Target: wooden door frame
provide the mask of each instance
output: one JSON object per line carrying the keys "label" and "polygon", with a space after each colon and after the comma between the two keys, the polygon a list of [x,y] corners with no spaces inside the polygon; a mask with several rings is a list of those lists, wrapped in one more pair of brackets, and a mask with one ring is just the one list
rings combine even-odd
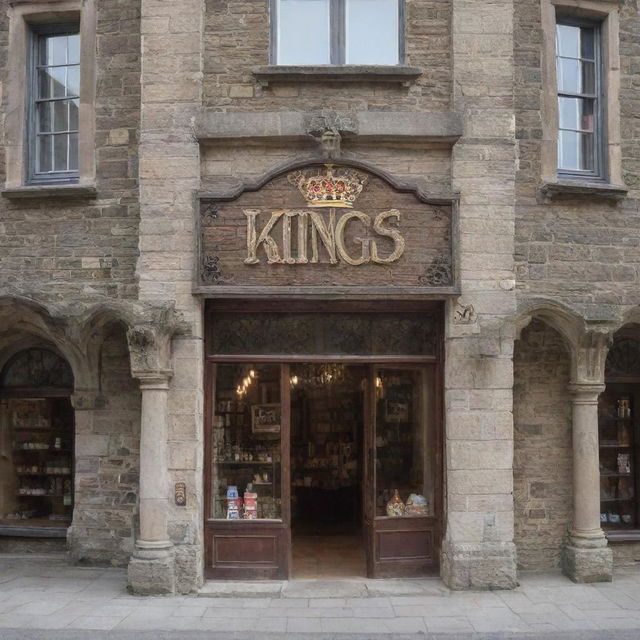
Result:
{"label": "wooden door frame", "polygon": [[[389,300],[373,302],[353,301],[281,300],[274,301],[256,300],[209,300],[205,314],[205,352],[204,382],[205,386],[204,429],[204,513],[205,535],[208,526],[219,521],[212,518],[212,489],[211,485],[213,404],[215,396],[215,365],[223,363],[269,363],[280,365],[282,415],[281,450],[281,491],[282,507],[280,525],[286,550],[282,550],[287,575],[278,577],[291,577],[291,518],[290,439],[291,397],[289,385],[290,364],[320,362],[367,366],[367,389],[365,393],[363,413],[364,424],[362,460],[363,466],[363,494],[362,507],[365,512],[364,522],[366,531],[366,513],[368,500],[372,529],[375,518],[374,475],[375,471],[374,448],[375,426],[374,421],[375,411],[374,374],[376,367],[421,368],[434,367],[435,403],[435,456],[436,474],[434,504],[436,531],[434,542],[437,566],[444,528],[444,425],[443,402],[444,359],[443,318],[444,309],[440,308],[435,354],[430,356],[373,355],[359,356],[299,354],[241,355],[225,355],[209,354],[206,344],[211,344],[210,334],[211,325],[207,318],[213,313],[277,312],[285,314],[308,313],[422,313],[435,311],[442,301],[425,301]],[[366,540],[368,573],[373,550],[373,541]],[[207,537],[205,544],[205,560],[209,557],[211,544]],[[279,522],[269,521],[267,526],[276,527]],[[209,568],[205,565],[205,576]]]}

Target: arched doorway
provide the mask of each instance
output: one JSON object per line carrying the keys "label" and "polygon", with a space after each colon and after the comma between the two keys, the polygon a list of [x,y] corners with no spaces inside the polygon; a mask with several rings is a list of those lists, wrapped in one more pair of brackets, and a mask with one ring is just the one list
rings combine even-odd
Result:
{"label": "arched doorway", "polygon": [[48,346],[34,346],[17,352],[6,361],[0,373],[0,536],[5,540],[18,537],[35,538],[65,538],[72,520],[74,496],[74,412],[70,399],[74,385],[73,373],[67,361]]}

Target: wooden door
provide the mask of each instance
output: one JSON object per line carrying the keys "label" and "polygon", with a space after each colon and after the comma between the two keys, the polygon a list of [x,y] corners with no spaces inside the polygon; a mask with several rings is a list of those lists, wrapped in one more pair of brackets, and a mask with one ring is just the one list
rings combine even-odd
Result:
{"label": "wooden door", "polygon": [[[366,515],[368,575],[375,578],[428,575],[437,572],[440,524],[441,458],[439,454],[440,440],[438,425],[439,403],[437,389],[437,368],[433,366],[402,366],[391,365],[373,367],[370,384],[368,437],[366,446],[368,511]],[[394,516],[388,513],[387,504],[394,501],[394,494],[396,498]]]}

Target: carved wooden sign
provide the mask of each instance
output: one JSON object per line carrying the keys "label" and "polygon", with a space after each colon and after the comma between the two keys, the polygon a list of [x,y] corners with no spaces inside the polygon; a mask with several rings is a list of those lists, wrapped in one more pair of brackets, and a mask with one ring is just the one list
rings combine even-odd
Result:
{"label": "carved wooden sign", "polygon": [[312,165],[278,175],[258,189],[246,190],[233,200],[224,202],[203,196],[200,220],[199,288],[204,293],[231,288],[270,290],[291,293],[331,289],[407,289],[418,293],[436,288],[446,293],[455,291],[455,273],[453,263],[453,203],[449,201],[429,201],[408,188],[397,189],[385,178],[364,169],[333,165]]}

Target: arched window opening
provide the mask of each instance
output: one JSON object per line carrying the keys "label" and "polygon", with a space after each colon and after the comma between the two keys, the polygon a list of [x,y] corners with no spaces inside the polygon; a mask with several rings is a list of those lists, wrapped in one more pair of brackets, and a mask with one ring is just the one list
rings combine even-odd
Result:
{"label": "arched window opening", "polygon": [[73,389],[73,374],[67,361],[52,350],[40,346],[18,352],[6,363],[0,374],[0,535],[24,535],[48,537],[65,537],[67,528],[71,523],[73,508],[74,411],[70,399]]}

